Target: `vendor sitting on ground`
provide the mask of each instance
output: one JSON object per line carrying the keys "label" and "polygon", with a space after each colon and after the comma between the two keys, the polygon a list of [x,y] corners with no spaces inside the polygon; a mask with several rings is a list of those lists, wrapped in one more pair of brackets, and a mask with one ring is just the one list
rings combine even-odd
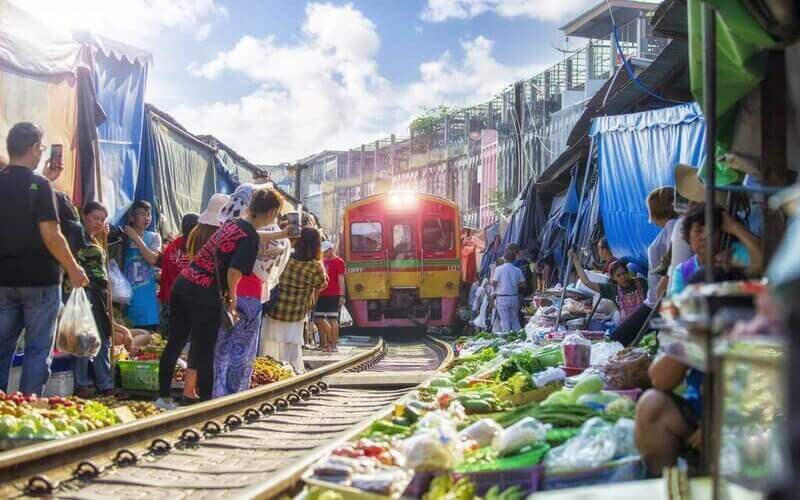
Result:
{"label": "vendor sitting on ground", "polygon": [[647,295],[647,284],[642,278],[632,278],[624,261],[618,260],[612,263],[610,267],[611,283],[598,283],[590,280],[574,250],[570,249],[568,254],[574,265],[577,275],[586,286],[592,290],[599,293],[600,297],[614,301],[618,308],[620,317],[619,322],[623,321],[637,309],[644,301]]}

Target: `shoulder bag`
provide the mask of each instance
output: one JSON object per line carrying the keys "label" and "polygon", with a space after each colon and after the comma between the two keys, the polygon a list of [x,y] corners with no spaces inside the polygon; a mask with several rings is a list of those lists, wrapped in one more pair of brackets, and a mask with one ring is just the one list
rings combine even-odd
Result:
{"label": "shoulder bag", "polygon": [[221,279],[220,268],[220,264],[218,256],[218,247],[216,244],[213,253],[213,257],[217,282],[219,299],[221,305],[220,318],[220,323],[221,327],[227,330],[231,330],[236,324],[237,320],[228,308],[226,298],[223,289],[223,283]]}

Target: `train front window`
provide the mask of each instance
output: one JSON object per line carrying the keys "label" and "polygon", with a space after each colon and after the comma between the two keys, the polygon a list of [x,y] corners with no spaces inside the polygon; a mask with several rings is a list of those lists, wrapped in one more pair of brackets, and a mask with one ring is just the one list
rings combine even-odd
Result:
{"label": "train front window", "polygon": [[411,225],[407,224],[394,224],[392,231],[393,239],[392,243],[393,255],[393,259],[409,259],[413,258],[413,235]]}
{"label": "train front window", "polygon": [[360,253],[369,253],[381,251],[382,247],[382,226],[380,222],[356,222],[351,224],[351,248],[353,252]]}
{"label": "train front window", "polygon": [[423,249],[427,251],[441,251],[454,249],[454,228],[453,221],[449,220],[435,219],[428,219],[423,222],[422,231]]}

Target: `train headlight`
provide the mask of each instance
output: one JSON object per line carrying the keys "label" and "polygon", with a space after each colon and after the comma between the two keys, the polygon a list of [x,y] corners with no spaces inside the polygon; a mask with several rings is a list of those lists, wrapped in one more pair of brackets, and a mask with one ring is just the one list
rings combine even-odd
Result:
{"label": "train headlight", "polygon": [[411,192],[393,192],[389,194],[388,200],[389,204],[392,208],[399,209],[407,209],[412,208],[416,206],[417,200],[415,193]]}
{"label": "train headlight", "polygon": [[448,289],[452,289],[454,286],[455,285],[451,282],[449,280],[446,284],[446,288]]}
{"label": "train headlight", "polygon": [[355,285],[355,288],[356,292],[363,292],[364,288],[364,285],[360,283],[359,283]]}

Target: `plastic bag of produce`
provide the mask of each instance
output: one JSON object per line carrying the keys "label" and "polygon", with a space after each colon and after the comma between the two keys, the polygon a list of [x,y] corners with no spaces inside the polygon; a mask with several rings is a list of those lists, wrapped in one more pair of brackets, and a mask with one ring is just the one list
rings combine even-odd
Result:
{"label": "plastic bag of produce", "polygon": [[508,428],[494,438],[493,447],[498,450],[499,456],[505,456],[512,455],[519,452],[525,448],[545,441],[547,436],[547,432],[552,426],[542,423],[532,417],[526,417]]}
{"label": "plastic bag of produce", "polygon": [[591,366],[599,366],[606,365],[612,357],[625,347],[619,342],[600,342],[593,345],[591,351]]}
{"label": "plastic bag of produce", "polygon": [[564,365],[571,368],[587,368],[590,366],[592,347],[591,342],[585,338],[579,333],[573,333],[566,336],[562,344],[562,348],[564,361]]}
{"label": "plastic bag of produce", "polygon": [[97,355],[101,345],[101,341],[92,311],[92,307],[83,288],[75,288],[71,293],[61,314],[57,337],[57,347],[60,351],[80,357],[89,357]]}
{"label": "plastic bag of produce", "polygon": [[596,417],[585,422],[579,435],[569,440],[565,444],[550,450],[545,458],[544,463],[548,469],[582,469],[598,467],[610,461],[615,457],[617,449],[617,440],[612,426],[600,418]]}
{"label": "plastic bag of produce", "polygon": [[646,389],[651,386],[648,370],[652,359],[649,353],[645,349],[639,348],[625,348],[612,357],[603,369],[603,375],[605,382],[605,388],[613,390],[620,390],[638,388]]}
{"label": "plastic bag of produce", "polygon": [[131,302],[133,295],[132,287],[120,269],[116,261],[112,259],[109,264],[109,284],[113,302],[124,304],[128,304]]}
{"label": "plastic bag of produce", "polygon": [[461,460],[463,453],[460,447],[460,437],[453,427],[446,426],[441,428],[425,430],[403,441],[402,446],[406,467],[418,471],[452,470]]}
{"label": "plastic bag of produce", "polygon": [[561,368],[550,367],[533,375],[532,380],[536,387],[541,388],[553,382],[563,382],[566,377],[566,374]]}
{"label": "plastic bag of produce", "polygon": [[482,447],[490,445],[499,433],[503,432],[503,427],[491,419],[486,418],[479,420],[461,431],[460,436],[471,439],[478,443]]}
{"label": "plastic bag of produce", "polygon": [[634,437],[634,429],[635,425],[633,420],[626,418],[621,418],[613,425],[613,432],[616,439],[616,453],[614,458],[616,459],[638,454]]}

